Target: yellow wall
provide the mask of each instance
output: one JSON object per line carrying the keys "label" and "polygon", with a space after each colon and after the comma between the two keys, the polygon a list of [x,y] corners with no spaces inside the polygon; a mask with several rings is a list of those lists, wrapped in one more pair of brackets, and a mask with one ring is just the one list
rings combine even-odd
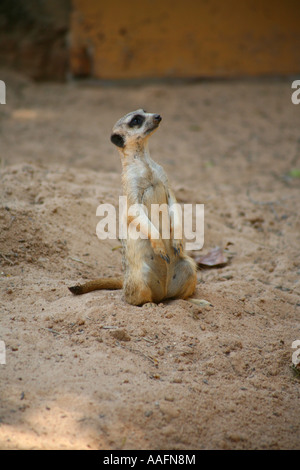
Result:
{"label": "yellow wall", "polygon": [[144,0],[73,0],[73,10],[71,20],[71,71],[76,76],[88,75],[104,79],[159,77],[230,77],[264,75],[295,74],[300,73],[300,0]]}

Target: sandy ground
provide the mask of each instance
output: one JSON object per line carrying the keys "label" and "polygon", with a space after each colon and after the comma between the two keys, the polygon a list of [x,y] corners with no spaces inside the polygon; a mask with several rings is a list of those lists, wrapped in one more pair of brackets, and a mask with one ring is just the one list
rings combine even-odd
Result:
{"label": "sandy ground", "polygon": [[[1,191],[0,224],[1,298],[0,339],[6,343],[6,365],[0,365],[0,448],[9,449],[295,449],[300,447],[299,379],[292,367],[292,342],[300,339],[299,179],[290,171],[300,167],[300,108],[291,103],[291,80],[274,80],[164,84],[158,83],[121,87],[98,86],[91,84],[34,84],[9,72],[3,72],[1,77],[7,84],[7,105],[1,105]],[[161,127],[150,142],[152,158],[163,164],[180,203],[205,203],[205,241],[202,254],[217,246],[223,247],[230,261],[224,268],[199,270],[195,298],[208,300],[213,306],[200,307],[180,299],[136,308],[126,304],[120,291],[99,291],[75,298],[66,288],[79,280],[121,274],[121,257],[118,240],[100,241],[96,235],[96,207],[103,202],[119,204],[121,167],[117,151],[109,140],[112,126],[122,115],[140,107],[163,114]]]}

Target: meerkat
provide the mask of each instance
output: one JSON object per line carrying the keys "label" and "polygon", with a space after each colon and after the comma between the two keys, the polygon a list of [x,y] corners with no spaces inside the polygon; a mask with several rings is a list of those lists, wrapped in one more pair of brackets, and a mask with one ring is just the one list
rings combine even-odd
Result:
{"label": "meerkat", "polygon": [[121,157],[123,194],[127,197],[128,207],[139,203],[139,218],[134,218],[127,213],[127,227],[132,223],[144,237],[132,238],[129,233],[123,244],[123,256],[124,278],[102,278],[69,288],[73,294],[81,294],[100,289],[123,289],[125,300],[131,305],[141,305],[151,302],[158,303],[165,299],[176,298],[186,299],[194,293],[197,280],[196,272],[197,268],[194,260],[185,253],[182,239],[175,239],[176,227],[180,222],[178,212],[174,209],[170,218],[170,233],[168,238],[162,238],[162,226],[151,218],[151,204],[166,204],[170,211],[177,206],[175,196],[169,184],[167,176],[163,168],[150,157],[148,142],[149,138],[157,129],[162,119],[160,115],[147,112],[141,109],[127,114],[118,121],[113,128],[111,142],[117,146]]}

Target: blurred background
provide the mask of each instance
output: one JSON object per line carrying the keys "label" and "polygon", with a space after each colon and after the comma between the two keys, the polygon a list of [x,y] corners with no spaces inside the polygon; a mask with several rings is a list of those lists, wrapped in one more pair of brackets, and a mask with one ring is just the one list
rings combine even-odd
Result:
{"label": "blurred background", "polygon": [[221,77],[274,76],[300,73],[300,10],[298,0],[242,0],[208,0],[162,1],[116,0],[112,2],[97,0],[0,0],[0,66],[11,66],[37,80],[64,80],[71,77],[106,79],[201,77]]}

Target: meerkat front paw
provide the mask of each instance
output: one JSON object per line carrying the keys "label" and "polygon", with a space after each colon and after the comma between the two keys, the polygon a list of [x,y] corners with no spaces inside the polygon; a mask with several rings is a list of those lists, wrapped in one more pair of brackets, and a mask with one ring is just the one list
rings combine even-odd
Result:
{"label": "meerkat front paw", "polygon": [[183,247],[182,240],[178,239],[179,240],[174,239],[172,240],[172,244],[174,251],[175,255],[180,256],[183,254]]}
{"label": "meerkat front paw", "polygon": [[170,263],[170,259],[168,254],[167,253],[163,242],[162,239],[151,239],[151,243],[153,250],[155,254],[160,256],[165,261],[169,264]]}

